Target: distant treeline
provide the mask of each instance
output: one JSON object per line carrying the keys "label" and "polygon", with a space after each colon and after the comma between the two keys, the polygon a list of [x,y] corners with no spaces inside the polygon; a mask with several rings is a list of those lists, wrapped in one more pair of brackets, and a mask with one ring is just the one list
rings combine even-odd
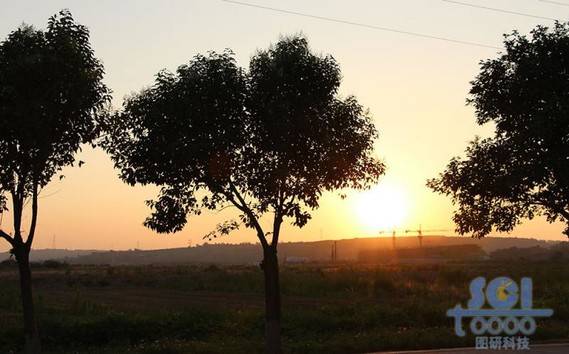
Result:
{"label": "distant treeline", "polygon": [[563,242],[548,248],[546,248],[539,246],[524,248],[514,247],[497,250],[491,253],[490,257],[494,260],[525,260],[537,261],[544,260],[569,260],[569,245],[567,242]]}

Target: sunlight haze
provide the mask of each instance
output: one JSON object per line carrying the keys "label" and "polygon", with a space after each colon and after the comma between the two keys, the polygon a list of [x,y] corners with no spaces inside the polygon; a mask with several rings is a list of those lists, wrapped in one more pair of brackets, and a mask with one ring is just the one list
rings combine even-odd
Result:
{"label": "sunlight haze", "polygon": [[[340,94],[355,96],[370,112],[380,133],[375,152],[387,165],[386,174],[378,186],[367,192],[346,191],[347,199],[341,199],[338,192],[325,195],[311,222],[301,229],[285,224],[281,242],[377,236],[380,230],[395,228],[455,229],[451,219],[453,208],[449,199],[434,193],[425,186],[426,181],[442,171],[451,157],[462,154],[468,142],[477,135],[486,136],[492,133],[492,126],[476,126],[473,108],[465,105],[470,82],[477,74],[480,60],[495,57],[498,50],[424,38],[287,14],[215,0],[171,1],[70,1],[16,2],[0,1],[0,38],[4,38],[24,22],[45,29],[48,17],[67,7],[78,22],[89,28],[95,53],[105,66],[105,83],[113,92],[113,107],[120,108],[124,97],[152,84],[156,73],[162,69],[174,70],[196,54],[232,48],[241,67],[247,68],[249,59],[256,50],[266,48],[282,35],[304,33],[314,51],[333,55],[340,65],[343,77]],[[231,208],[218,212],[204,212],[200,217],[190,217],[184,230],[176,234],[160,235],[141,225],[149,211],[144,201],[156,197],[157,187],[131,187],[120,181],[110,159],[102,150],[85,147],[76,159],[87,162],[81,167],[65,168],[63,180],[55,178],[41,194],[40,210],[35,248],[112,249],[183,247],[203,243],[202,236],[235,213]],[[459,6],[437,0],[365,1],[313,0],[272,1],[250,0],[254,4],[377,26],[501,47],[502,34],[516,29],[525,34],[538,24],[551,25],[552,21]],[[569,17],[569,9],[534,0],[476,1],[481,5],[514,9],[524,12],[562,19]],[[541,218],[517,227],[511,235],[564,241],[562,224],[548,224]],[[243,228],[217,241],[231,243],[258,242],[254,232]],[[5,212],[1,225],[11,230],[10,214]],[[1,242],[0,251],[8,250],[7,243]]]}

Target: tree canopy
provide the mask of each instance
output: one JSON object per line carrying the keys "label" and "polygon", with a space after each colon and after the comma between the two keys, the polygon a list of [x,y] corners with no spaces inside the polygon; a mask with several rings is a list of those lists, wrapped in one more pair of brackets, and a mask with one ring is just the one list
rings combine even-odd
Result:
{"label": "tree canopy", "polygon": [[[96,117],[109,99],[109,91],[102,82],[104,71],[102,64],[96,59],[89,43],[89,32],[87,28],[75,22],[69,12],[64,11],[50,18],[45,31],[24,25],[10,34],[0,45],[0,208],[4,211],[7,206],[6,192],[10,194],[17,209],[21,207],[24,199],[38,193],[62,167],[73,163],[75,154],[82,144],[90,142],[96,137]],[[17,238],[19,233],[18,227],[15,232]]]}
{"label": "tree canopy", "polygon": [[[458,209],[455,213],[454,220],[460,233],[472,233],[480,238],[494,230],[505,232],[510,231],[525,218],[530,219],[543,214],[550,223],[560,219],[569,224],[569,24],[557,23],[552,29],[538,25],[527,37],[515,32],[505,38],[505,51],[497,58],[481,62],[481,71],[473,82],[468,103],[475,107],[478,124],[494,123],[495,127],[495,136],[484,139],[478,138],[471,142],[466,151],[466,158],[453,158],[443,173],[437,178],[429,181],[428,185],[436,191],[451,196]],[[569,237],[569,225],[565,232]]]}
{"label": "tree canopy", "polygon": [[[104,144],[121,172],[120,176],[128,183],[155,184],[162,187],[158,200],[148,202],[153,212],[144,224],[159,232],[179,231],[185,224],[187,214],[199,214],[202,209],[215,209],[229,204],[237,207],[246,226],[254,228],[264,246],[268,244],[258,219],[265,212],[273,212],[279,227],[273,227],[273,242],[278,242],[278,231],[283,218],[290,217],[296,226],[304,226],[310,217],[310,211],[318,206],[318,199],[324,191],[346,187],[365,188],[377,180],[384,170],[384,165],[371,154],[377,133],[368,114],[354,97],[338,98],[337,93],[341,77],[338,64],[332,57],[312,54],[304,37],[286,37],[268,49],[258,52],[252,57],[248,72],[238,66],[231,51],[196,56],[174,73],[163,71],[158,74],[154,85],[129,98],[122,109],[108,124],[108,136]],[[237,223],[229,223],[221,230],[230,231]]]}

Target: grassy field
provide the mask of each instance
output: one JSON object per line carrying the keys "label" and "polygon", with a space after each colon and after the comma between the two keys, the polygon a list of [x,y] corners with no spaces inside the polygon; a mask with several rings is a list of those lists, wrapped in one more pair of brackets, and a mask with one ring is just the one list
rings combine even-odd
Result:
{"label": "grassy field", "polygon": [[[263,310],[262,275],[258,267],[170,266],[104,267],[47,265],[33,268],[37,310],[44,349],[51,353],[261,353],[263,349]],[[350,264],[338,265],[307,265],[282,267],[284,349],[290,353],[357,353],[387,350],[469,346],[473,344],[473,338],[458,338],[453,334],[452,320],[446,317],[446,310],[460,302],[464,305],[469,296],[468,283],[476,276],[492,277],[506,275],[519,280],[523,275],[534,278],[534,307],[554,308],[554,317],[538,322],[538,330],[531,342],[569,339],[569,262],[511,263],[482,262],[465,264],[374,266]],[[0,353],[17,352],[22,345],[21,316],[16,269],[4,266],[0,271]]]}

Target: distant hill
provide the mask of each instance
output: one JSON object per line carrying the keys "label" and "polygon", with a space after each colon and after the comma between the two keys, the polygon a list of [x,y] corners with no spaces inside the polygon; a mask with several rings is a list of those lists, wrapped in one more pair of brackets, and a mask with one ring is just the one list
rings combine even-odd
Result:
{"label": "distant hill", "polygon": [[[47,260],[64,260],[70,258],[74,258],[80,256],[101,252],[96,250],[78,250],[56,249],[32,249],[30,256],[30,260],[33,262],[41,262]],[[0,253],[0,261],[7,260],[10,256],[9,252]]]}
{"label": "distant hill", "polygon": [[[213,264],[258,264],[262,256],[261,250],[258,244],[206,244],[189,248],[180,248],[153,250],[108,251],[70,250],[32,250],[31,256],[33,261],[42,261],[48,259],[64,260],[70,263],[79,264],[105,264],[120,265],[200,263]],[[307,242],[287,242],[279,244],[279,256],[281,260],[290,259],[304,259],[308,261],[329,261],[331,257],[331,252],[334,242],[336,242],[338,260],[357,261],[362,251],[377,250],[392,250],[392,241],[390,237],[379,238],[361,238]],[[422,241],[425,248],[445,246],[466,245],[475,245],[480,247],[485,253],[489,254],[497,250],[515,247],[522,249],[534,247],[549,248],[559,243],[554,241],[545,241],[526,238],[504,237],[490,237],[482,239],[474,239],[466,237],[425,236]],[[408,249],[418,248],[418,239],[414,237],[399,237],[396,241],[396,249]],[[0,254],[0,261],[8,257],[8,254]],[[412,254],[414,250],[406,253]]]}

